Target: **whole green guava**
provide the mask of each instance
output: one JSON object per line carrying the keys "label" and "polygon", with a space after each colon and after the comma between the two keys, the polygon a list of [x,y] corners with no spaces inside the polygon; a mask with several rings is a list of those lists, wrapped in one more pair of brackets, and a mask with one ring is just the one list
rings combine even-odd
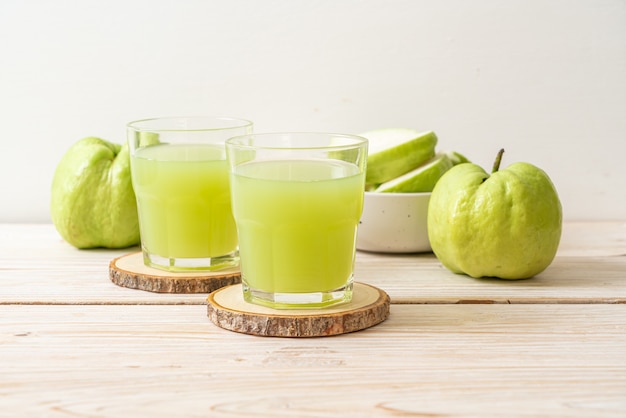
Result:
{"label": "whole green guava", "polygon": [[512,164],[505,169],[499,170],[503,150],[499,151],[491,176],[477,164],[463,163],[455,166],[444,174],[435,185],[429,204],[427,225],[429,238],[433,252],[445,267],[455,273],[464,274],[477,278],[488,277],[507,279],[523,279],[533,277],[547,268],[555,257],[560,241],[562,226],[562,207],[556,190],[551,180],[545,172],[532,164],[521,162]]}
{"label": "whole green guava", "polygon": [[55,171],[52,183],[50,209],[52,220],[56,228],[64,240],[78,248],[124,248],[138,244],[140,240],[136,199],[131,181],[129,148],[127,144],[118,145],[96,137],[86,137],[73,144],[60,161]]}

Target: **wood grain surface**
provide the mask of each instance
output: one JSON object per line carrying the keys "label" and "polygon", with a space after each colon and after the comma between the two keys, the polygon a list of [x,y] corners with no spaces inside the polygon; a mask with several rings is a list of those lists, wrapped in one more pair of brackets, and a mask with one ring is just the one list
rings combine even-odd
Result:
{"label": "wood grain surface", "polygon": [[[623,276],[626,269],[626,222],[601,223],[566,223],[559,251],[554,261],[544,272],[529,280],[507,282],[491,279],[474,279],[448,272],[432,254],[392,255],[357,252],[355,280],[381,288],[388,293],[393,303],[626,303],[626,281]],[[95,304],[205,304],[207,293],[185,295],[152,293],[122,288],[110,282],[108,268],[111,260],[139,249],[105,250],[78,250],[64,243],[51,224],[26,225],[0,224],[0,277],[3,281],[0,303]]]}
{"label": "wood grain surface", "polygon": [[332,336],[359,331],[377,325],[388,318],[390,307],[390,298],[383,290],[358,282],[354,283],[352,301],[319,309],[274,309],[264,306],[247,303],[243,297],[242,284],[228,286],[213,292],[208,296],[207,315],[213,323],[220,327],[231,331],[260,336],[277,337],[315,337]]}
{"label": "wood grain surface", "polygon": [[445,305],[392,305],[390,318],[381,325],[358,332],[334,337],[303,339],[264,338],[235,333],[216,327],[207,319],[205,307],[192,305],[164,306],[40,306],[34,305],[0,306],[0,411],[23,417],[109,417],[132,416],[167,417],[432,417],[626,417],[626,305]]}
{"label": "wood grain surface", "polygon": [[109,265],[109,277],[114,284],[132,289],[161,293],[181,293],[185,294],[202,293],[208,293],[226,286],[242,282],[239,266],[215,271],[197,271],[173,272],[156,269],[145,265],[142,252],[133,252],[113,259]]}
{"label": "wood grain surface", "polygon": [[216,326],[207,318],[207,294],[162,294],[121,287],[110,282],[107,269],[111,260],[136,249],[108,250],[78,250],[63,242],[52,225],[0,224],[0,417],[173,417],[387,417],[626,417],[626,222],[581,222],[565,224],[562,242],[552,266],[533,279],[515,282],[473,279],[447,272],[432,254],[392,256],[358,252],[355,280],[383,289],[391,298],[390,316],[379,325],[352,333],[322,338],[265,338],[228,331]]}

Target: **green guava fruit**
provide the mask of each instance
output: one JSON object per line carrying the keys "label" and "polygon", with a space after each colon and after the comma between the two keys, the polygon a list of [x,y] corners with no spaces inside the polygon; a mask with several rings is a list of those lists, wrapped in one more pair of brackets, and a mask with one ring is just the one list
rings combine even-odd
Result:
{"label": "green guava fruit", "polygon": [[124,248],[140,243],[138,215],[135,196],[131,181],[129,148],[127,144],[118,145],[96,137],[86,137],[73,144],[60,161],[55,171],[52,183],[50,208],[51,218],[57,230],[65,241],[74,246],[81,249],[102,247],[107,248]]}
{"label": "green guava fruit", "polygon": [[477,278],[488,277],[507,279],[521,279],[530,278],[545,270],[553,261],[559,245],[562,227],[562,207],[556,190],[550,178],[543,170],[529,163],[520,162],[509,165],[506,169],[499,170],[503,150],[499,151],[491,175],[477,165],[470,163],[462,163],[454,166],[441,177],[435,186],[429,203],[427,224],[429,238],[433,252],[445,267],[453,272]]}

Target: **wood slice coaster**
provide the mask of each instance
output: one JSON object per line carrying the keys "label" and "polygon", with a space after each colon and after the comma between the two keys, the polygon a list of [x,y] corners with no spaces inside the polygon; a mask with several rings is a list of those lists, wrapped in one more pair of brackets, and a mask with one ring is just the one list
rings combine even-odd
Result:
{"label": "wood slice coaster", "polygon": [[361,330],[379,324],[388,318],[390,310],[390,298],[383,290],[362,283],[354,282],[353,297],[351,302],[326,308],[314,309],[297,309],[281,310],[244,302],[241,284],[228,286],[213,292],[208,297],[208,316],[213,323],[220,327],[228,330],[252,335],[282,337],[316,337],[343,334]]}
{"label": "wood slice coaster", "polygon": [[239,267],[235,267],[216,271],[201,271],[169,272],[146,266],[141,252],[137,252],[118,257],[110,262],[109,269],[109,275],[112,282],[119,286],[158,293],[209,293],[223,287],[241,282],[241,276]]}

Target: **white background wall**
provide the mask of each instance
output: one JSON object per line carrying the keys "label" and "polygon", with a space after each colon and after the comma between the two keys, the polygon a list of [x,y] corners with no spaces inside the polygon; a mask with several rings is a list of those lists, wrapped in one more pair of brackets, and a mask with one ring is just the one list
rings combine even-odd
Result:
{"label": "white background wall", "polygon": [[314,130],[356,133],[380,127],[407,127],[435,131],[440,138],[439,149],[456,149],[488,169],[499,147],[506,149],[503,165],[526,160],[547,170],[559,191],[567,220],[626,220],[626,4],[624,0],[305,0],[185,0],[63,1],[1,0],[0,5],[0,222],[49,222],[48,205],[52,175],[59,160],[72,143],[85,136],[99,136],[118,143],[125,141],[125,123],[134,119],[164,115],[205,114],[238,116],[254,120],[257,131]]}

